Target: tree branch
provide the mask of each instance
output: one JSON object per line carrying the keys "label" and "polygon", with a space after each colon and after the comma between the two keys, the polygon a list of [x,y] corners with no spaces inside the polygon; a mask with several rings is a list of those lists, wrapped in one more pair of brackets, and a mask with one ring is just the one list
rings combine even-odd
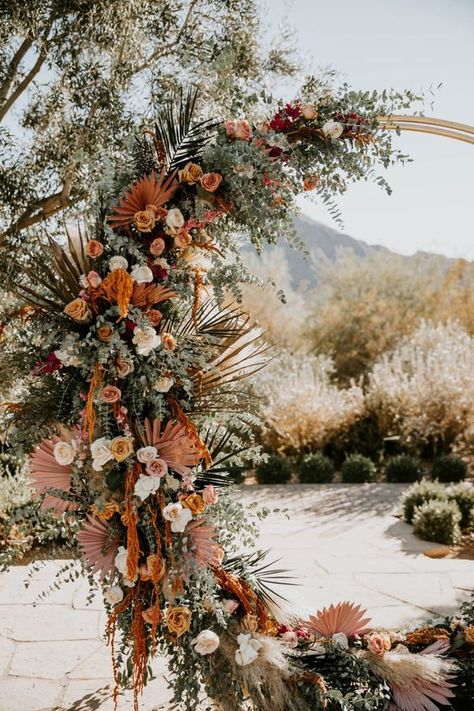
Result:
{"label": "tree branch", "polygon": [[10,89],[22,59],[31,47],[33,43],[32,38],[25,38],[19,46],[12,59],[6,72],[5,79],[0,89],[0,101],[4,101],[6,98]]}
{"label": "tree branch", "polygon": [[26,89],[40,70],[47,56],[47,44],[44,44],[40,51],[37,59],[30,71],[16,87],[9,97],[8,97],[0,108],[0,123],[19,97]]}

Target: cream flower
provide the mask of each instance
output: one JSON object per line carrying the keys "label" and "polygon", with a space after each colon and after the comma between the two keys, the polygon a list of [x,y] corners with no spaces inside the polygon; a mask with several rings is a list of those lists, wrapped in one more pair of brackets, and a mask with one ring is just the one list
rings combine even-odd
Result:
{"label": "cream flower", "polygon": [[109,263],[109,267],[110,271],[114,271],[118,269],[122,269],[127,270],[128,266],[128,262],[126,258],[121,256],[117,255],[110,258]]}
{"label": "cream flower", "polygon": [[76,453],[77,448],[73,442],[70,443],[62,441],[58,441],[54,446],[53,453],[54,457],[58,464],[65,466],[71,464],[74,460]]}
{"label": "cream flower", "polygon": [[109,588],[104,594],[104,598],[110,605],[116,604],[122,601],[124,596],[123,590],[118,586],[116,585]]}
{"label": "cream flower", "polygon": [[193,639],[192,643],[196,652],[201,655],[208,655],[213,653],[219,646],[220,642],[219,638],[216,633],[211,630],[207,629],[202,631]]}
{"label": "cream flower", "polygon": [[154,389],[162,393],[167,393],[171,388],[174,384],[173,378],[164,376],[162,376],[156,380],[154,384]]}
{"label": "cream flower", "polygon": [[133,587],[135,583],[138,578],[138,570],[132,580],[127,577],[127,565],[128,551],[124,546],[120,546],[118,549],[115,560],[115,567],[123,577],[123,583],[128,587]]}
{"label": "cream flower", "polygon": [[157,335],[155,330],[152,326],[148,326],[137,326],[134,331],[133,342],[136,346],[137,353],[144,356],[148,356],[152,350],[158,347],[161,343],[161,339],[159,335]]}
{"label": "cream flower", "polygon": [[339,646],[345,649],[347,649],[349,645],[348,643],[348,639],[345,633],[341,632],[339,632],[332,635],[332,641]]}
{"label": "cream flower", "polygon": [[339,138],[342,134],[344,130],[344,126],[339,122],[333,120],[329,120],[322,126],[322,130],[325,135],[330,138],[335,139]]}
{"label": "cream flower", "polygon": [[162,511],[164,519],[171,522],[171,530],[174,532],[183,532],[187,524],[192,518],[192,512],[187,508],[183,507],[181,503],[171,503],[164,507]]}
{"label": "cream flower", "polygon": [[135,265],[131,271],[131,275],[133,279],[136,283],[147,283],[153,281],[153,274],[150,268],[146,265]]}
{"label": "cream flower", "polygon": [[183,226],[185,221],[183,216],[181,212],[178,208],[173,208],[168,211],[166,218],[166,224],[172,234],[173,234],[180,230]]}
{"label": "cream flower", "polygon": [[302,116],[307,120],[313,120],[317,118],[318,114],[318,113],[314,105],[310,104],[306,105],[302,108]]}
{"label": "cream flower", "polygon": [[263,644],[256,639],[252,638],[251,634],[244,634],[242,633],[237,636],[237,643],[239,644],[239,648],[235,652],[235,661],[240,666],[246,666],[248,665],[257,659],[259,650]]}
{"label": "cream flower", "polygon": [[176,478],[169,474],[166,474],[165,479],[167,487],[171,490],[176,492],[180,487],[181,483],[179,479]]}
{"label": "cream flower", "polygon": [[104,438],[100,438],[91,443],[90,450],[92,458],[92,466],[95,471],[101,471],[104,465],[114,458],[110,449],[110,440]]}
{"label": "cream flower", "polygon": [[150,462],[158,457],[158,450],[153,446],[145,446],[137,450],[137,458],[139,462],[146,464]]}
{"label": "cream flower", "polygon": [[159,478],[141,474],[134,487],[134,494],[140,498],[143,502],[150,494],[154,494],[159,488],[160,484],[160,480]]}

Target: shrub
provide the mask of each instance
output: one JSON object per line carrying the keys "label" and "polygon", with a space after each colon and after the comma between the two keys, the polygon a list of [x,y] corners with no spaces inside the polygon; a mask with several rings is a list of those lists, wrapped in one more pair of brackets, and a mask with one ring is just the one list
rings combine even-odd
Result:
{"label": "shrub", "polygon": [[460,525],[461,517],[461,513],[458,506],[454,501],[430,500],[417,507],[416,507],[413,518],[414,532],[423,539],[444,544],[455,544],[460,540],[461,534]]}
{"label": "shrub", "polygon": [[420,462],[417,458],[407,454],[402,454],[391,458],[386,465],[385,470],[386,479],[390,482],[411,482],[419,480],[422,474],[422,467]]}
{"label": "shrub", "polygon": [[327,483],[332,482],[335,474],[334,466],[330,459],[321,453],[317,453],[307,455],[300,461],[297,468],[300,483]]}
{"label": "shrub", "polygon": [[375,467],[372,461],[366,457],[358,454],[354,454],[349,456],[343,464],[341,469],[342,481],[349,483],[355,483],[370,482],[374,480],[375,476]]}
{"label": "shrub", "polygon": [[461,513],[461,520],[460,524],[461,528],[467,528],[474,525],[474,486],[467,482],[462,482],[448,488],[447,492],[449,500],[456,502]]}
{"label": "shrub", "polygon": [[245,480],[245,473],[248,467],[244,467],[236,465],[231,465],[233,466],[229,466],[227,473],[227,480],[232,483],[237,485],[243,483]]}
{"label": "shrub", "polygon": [[432,470],[432,476],[443,482],[459,482],[466,478],[468,471],[468,467],[465,461],[459,457],[453,454],[449,454],[438,457],[434,460]]}
{"label": "shrub", "polygon": [[427,501],[436,500],[447,500],[447,492],[445,487],[438,482],[429,480],[424,478],[420,481],[413,484],[407,491],[402,499],[403,515],[404,520],[408,523],[412,523],[415,509]]}
{"label": "shrub", "polygon": [[261,462],[256,469],[256,479],[259,484],[282,484],[286,483],[290,480],[292,472],[291,466],[289,462],[286,458],[274,454],[269,457],[267,462]]}

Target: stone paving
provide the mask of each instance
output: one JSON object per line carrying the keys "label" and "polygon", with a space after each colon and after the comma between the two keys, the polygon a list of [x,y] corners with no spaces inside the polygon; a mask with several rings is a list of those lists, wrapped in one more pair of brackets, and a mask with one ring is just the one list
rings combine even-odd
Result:
{"label": "stone paving", "polygon": [[[332,602],[350,599],[367,607],[375,624],[400,625],[420,622],[437,613],[452,613],[474,588],[473,561],[446,558],[434,559],[424,556],[422,552],[434,546],[415,538],[411,528],[395,517],[398,499],[404,487],[396,484],[335,485],[300,485],[280,487],[242,487],[243,502],[256,502],[269,508],[286,507],[286,514],[275,513],[262,522],[260,548],[272,548],[274,559],[280,559],[279,565],[292,570],[299,585],[280,589],[291,601],[291,609],[305,613]],[[28,589],[23,585],[28,569],[19,565],[0,576],[0,711],[85,711],[90,708],[111,711],[111,669],[109,651],[102,640],[105,616],[100,599],[96,597],[88,604],[88,585],[82,578],[68,582],[44,598],[38,596],[51,585],[61,563],[49,560],[32,578]],[[157,660],[154,666],[156,677],[146,688],[139,708],[144,711],[169,709],[165,660]],[[124,694],[119,701],[119,711],[131,709],[130,695]],[[99,699],[94,707],[87,705],[87,696],[93,694]]]}

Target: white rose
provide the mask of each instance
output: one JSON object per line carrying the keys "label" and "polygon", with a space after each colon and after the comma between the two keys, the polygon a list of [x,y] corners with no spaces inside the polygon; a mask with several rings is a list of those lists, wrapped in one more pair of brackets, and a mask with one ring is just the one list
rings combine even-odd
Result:
{"label": "white rose", "polygon": [[146,446],[138,449],[136,453],[138,461],[145,464],[157,458],[158,458],[158,451],[156,447],[152,446]]}
{"label": "white rose", "polygon": [[202,631],[197,635],[192,642],[194,646],[196,652],[201,655],[207,655],[211,654],[219,647],[220,641],[218,636],[211,630],[206,629]]}
{"label": "white rose", "polygon": [[260,641],[252,638],[250,634],[244,634],[242,633],[238,635],[237,640],[239,647],[235,652],[235,661],[240,666],[245,666],[253,662],[258,656],[258,652],[262,645]]}
{"label": "white rose", "polygon": [[192,519],[192,515],[191,511],[180,503],[171,503],[164,507],[162,512],[164,519],[171,522],[171,530],[174,532],[183,532],[188,522]]}
{"label": "white rose", "polygon": [[58,441],[54,446],[53,453],[54,457],[58,464],[65,466],[71,464],[74,460],[76,452],[76,448],[75,443],[70,443],[62,441]]}
{"label": "white rose", "polygon": [[131,271],[131,275],[134,281],[138,283],[147,283],[153,281],[153,274],[150,268],[146,265],[135,265]]}
{"label": "white rose", "polygon": [[184,224],[184,218],[181,212],[178,208],[173,208],[168,211],[166,218],[166,223],[171,233],[177,232]]}
{"label": "white rose", "polygon": [[333,139],[336,139],[340,137],[344,130],[344,126],[339,122],[333,120],[329,120],[323,125],[322,130],[325,135]]}
{"label": "white rose", "polygon": [[174,379],[170,377],[162,376],[156,380],[154,384],[154,389],[162,393],[167,393],[171,388],[174,384]]}
{"label": "white rose", "polygon": [[110,258],[109,263],[109,267],[110,271],[114,271],[118,269],[122,269],[127,270],[128,266],[128,262],[126,258],[121,256],[117,255]]}
{"label": "white rose", "polygon": [[125,586],[129,587],[133,587],[138,577],[138,573],[136,573],[133,580],[127,578],[127,564],[128,550],[123,546],[119,546],[115,559],[115,567],[123,577],[123,582]]}
{"label": "white rose", "polygon": [[347,649],[349,645],[348,643],[348,639],[345,633],[341,632],[332,635],[332,641],[339,646],[343,648]]}
{"label": "white rose", "polygon": [[140,475],[134,487],[134,494],[140,498],[143,502],[150,494],[154,494],[158,489],[160,485],[160,478],[156,477],[152,477],[147,475]]}
{"label": "white rose", "polygon": [[104,598],[110,605],[116,604],[122,601],[124,596],[123,590],[117,585],[109,588],[104,594]]}
{"label": "white rose", "polygon": [[104,465],[113,458],[110,448],[110,440],[104,438],[100,438],[91,443],[90,450],[92,458],[92,466],[95,471],[101,471]]}
{"label": "white rose", "polygon": [[290,630],[282,634],[281,637],[282,641],[291,648],[296,648],[298,645],[298,637],[296,632]]}
{"label": "white rose", "polygon": [[155,329],[150,326],[139,326],[134,329],[133,342],[136,346],[137,353],[144,356],[148,356],[152,350],[158,347],[161,342],[161,337],[157,335]]}

